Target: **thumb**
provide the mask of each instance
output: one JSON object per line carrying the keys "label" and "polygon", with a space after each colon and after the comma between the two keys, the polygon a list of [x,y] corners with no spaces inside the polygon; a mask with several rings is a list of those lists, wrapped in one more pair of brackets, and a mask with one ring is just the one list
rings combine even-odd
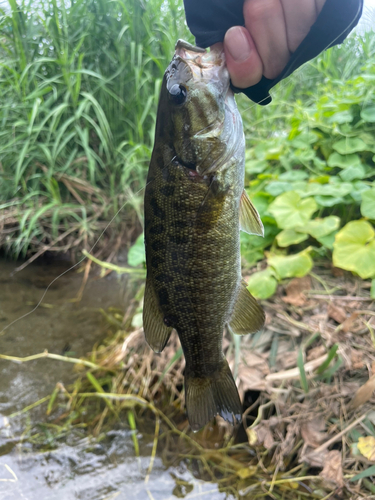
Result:
{"label": "thumb", "polygon": [[256,84],[261,80],[263,71],[263,64],[250,34],[246,28],[241,26],[236,26],[229,29],[226,33],[224,40],[224,47],[227,66],[233,85],[240,88],[246,88]]}

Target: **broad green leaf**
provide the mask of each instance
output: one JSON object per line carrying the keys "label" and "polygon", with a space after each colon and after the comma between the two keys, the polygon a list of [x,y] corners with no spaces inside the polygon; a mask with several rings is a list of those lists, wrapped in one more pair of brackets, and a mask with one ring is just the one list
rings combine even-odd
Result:
{"label": "broad green leaf", "polygon": [[362,216],[371,219],[375,220],[375,187],[372,188],[372,189],[362,192],[362,196],[361,211]]}
{"label": "broad green leaf", "polygon": [[292,182],[291,185],[292,186],[292,190],[296,192],[302,197],[308,197],[305,194],[308,184],[306,181],[301,180],[301,181]]}
{"label": "broad green leaf", "polygon": [[310,161],[314,159],[316,154],[314,150],[311,148],[306,148],[306,146],[302,149],[298,149],[294,151],[294,155],[298,162],[306,162]]}
{"label": "broad green leaf", "polygon": [[339,167],[344,169],[350,167],[361,165],[360,157],[356,154],[354,154],[342,155],[336,152],[333,152],[329,157],[327,162],[328,166],[333,167]]}
{"label": "broad green leaf", "polygon": [[291,186],[290,182],[274,181],[268,184],[265,189],[267,193],[268,193],[275,197],[287,191],[291,191]]}
{"label": "broad green leaf", "polygon": [[330,182],[330,183],[320,186],[320,192],[317,193],[318,195],[338,197],[342,197],[345,196],[350,193],[353,188],[352,184],[348,182]]}
{"label": "broad green leaf", "polygon": [[290,182],[291,181],[293,182],[307,179],[308,177],[308,173],[302,170],[291,170],[289,171],[282,173],[284,174],[279,175],[279,180],[282,181],[286,181]]}
{"label": "broad green leaf", "polygon": [[247,233],[243,232],[240,233],[241,248],[241,255],[246,262],[249,267],[253,265],[260,260],[264,259],[264,249],[272,244],[275,238],[279,231],[274,221],[271,224],[269,220],[271,217],[262,217],[265,232],[264,237],[257,236],[253,235],[248,235]]}
{"label": "broad green leaf", "polygon": [[365,108],[361,111],[360,115],[362,119],[366,122],[370,122],[371,123],[375,122],[375,105],[371,105],[371,106]]}
{"label": "broad green leaf", "polygon": [[278,160],[280,156],[283,151],[284,147],[282,144],[275,144],[273,147],[271,144],[271,146],[267,148],[266,157],[264,157],[268,160]]}
{"label": "broad green leaf", "polygon": [[289,171],[293,166],[294,164],[291,157],[288,151],[288,154],[286,154],[280,155],[279,160],[278,160],[281,166],[285,169]]}
{"label": "broad green leaf", "polygon": [[295,277],[302,277],[309,273],[313,266],[313,262],[307,249],[297,254],[288,256],[272,256],[268,258],[268,263],[275,271],[277,275],[280,279]]}
{"label": "broad green leaf", "polygon": [[366,221],[351,221],[338,232],[335,239],[333,255],[333,262],[334,266],[357,273],[361,278],[366,279],[375,275],[375,232],[371,224]]}
{"label": "broad green leaf", "polygon": [[347,181],[351,181],[357,179],[362,179],[366,176],[366,172],[364,167],[361,163],[360,165],[351,166],[341,171],[339,174],[342,180]]}
{"label": "broad green leaf", "polygon": [[300,228],[296,228],[296,231],[300,231],[304,233],[308,233],[309,234],[316,239],[320,238],[327,235],[331,233],[339,227],[340,222],[340,218],[336,216],[329,216],[324,218],[317,218],[306,223],[306,225]]}
{"label": "broad green leaf", "polygon": [[319,196],[319,195],[314,197],[315,200],[318,204],[319,205],[323,207],[331,207],[337,205],[339,205],[344,202],[343,198],[341,197],[323,196]]}
{"label": "broad green leaf", "polygon": [[145,256],[144,235],[142,233],[137,239],[136,241],[130,249],[128,253],[128,261],[129,265],[134,267],[145,262],[146,259]]}
{"label": "broad green leaf", "polygon": [[259,272],[254,273],[249,279],[247,287],[251,294],[258,299],[266,299],[272,296],[275,292],[277,288],[277,281],[274,276],[274,272],[269,267],[264,270]]}
{"label": "broad green leaf", "polygon": [[353,188],[352,184],[348,182],[340,182],[337,178],[336,182],[331,182],[323,184],[316,182],[312,182],[308,183],[303,193],[301,193],[299,189],[298,192],[303,198],[314,195],[319,196],[330,196],[338,198],[345,196],[351,192]]}
{"label": "broad green leaf", "polygon": [[315,143],[318,139],[318,137],[315,133],[311,132],[303,132],[291,140],[290,142],[293,147],[300,149],[306,148],[307,145]]}
{"label": "broad green leaf", "polygon": [[242,244],[241,247],[241,255],[242,257],[246,262],[247,267],[253,266],[264,258],[264,249],[260,248],[251,248],[253,247],[243,249]]}
{"label": "broad green leaf", "polygon": [[281,140],[281,138],[275,138],[262,142],[260,142],[254,149],[255,154],[258,159],[264,159],[269,160],[278,159],[284,148],[284,140]]}
{"label": "broad green leaf", "polygon": [[333,231],[333,232],[327,235],[317,238],[317,241],[323,246],[331,250],[333,250],[333,246],[337,232],[338,231]]}
{"label": "broad green leaf", "polygon": [[339,124],[351,122],[353,120],[353,116],[350,110],[343,110],[345,111],[340,111],[335,113],[329,117],[328,122],[329,123],[335,123]]}
{"label": "broad green leaf", "polygon": [[265,160],[248,160],[245,165],[246,171],[250,173],[259,173],[264,172],[267,168],[269,163]]}
{"label": "broad green leaf", "polygon": [[288,229],[303,225],[309,220],[318,207],[314,199],[312,198],[301,199],[301,197],[296,191],[290,191],[277,197],[269,207],[268,211],[274,216],[279,227],[283,229]]}
{"label": "broad green leaf", "polygon": [[297,232],[293,229],[285,229],[279,233],[276,237],[277,242],[280,247],[287,247],[291,245],[301,243],[299,242],[305,241],[308,237],[308,235],[303,233],[304,232]]}
{"label": "broad green leaf", "polygon": [[361,204],[362,200],[362,193],[367,190],[371,190],[371,187],[364,182],[362,181],[357,181],[353,182],[353,189],[350,194],[351,197],[359,204]]}
{"label": "broad green leaf", "polygon": [[316,156],[313,160],[314,165],[320,170],[326,170],[326,161],[325,161],[320,158]]}
{"label": "broad green leaf", "polygon": [[371,151],[371,149],[361,138],[355,137],[357,138],[348,138],[342,139],[333,144],[333,149],[339,153],[344,155],[353,153],[361,151]]}
{"label": "broad green leaf", "polygon": [[322,176],[315,177],[309,180],[312,182],[317,183],[322,185],[329,184],[329,183],[332,178],[328,175],[320,175]]}

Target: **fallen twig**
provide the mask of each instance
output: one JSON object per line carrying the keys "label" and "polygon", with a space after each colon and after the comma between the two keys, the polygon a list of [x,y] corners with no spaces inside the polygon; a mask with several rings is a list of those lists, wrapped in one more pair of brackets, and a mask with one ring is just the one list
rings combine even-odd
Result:
{"label": "fallen twig", "polygon": [[[300,371],[298,367],[287,370],[270,374],[265,377],[265,381],[269,382],[297,378],[297,380],[300,376]],[[328,353],[314,360],[307,362],[304,366],[305,372],[310,373],[319,367],[328,357]]]}
{"label": "fallen twig", "polygon": [[366,417],[368,412],[367,412],[353,422],[340,432],[327,441],[317,448],[306,455],[306,457],[316,454],[320,453],[326,449],[332,444],[339,440],[340,438],[357,425],[363,421]]}

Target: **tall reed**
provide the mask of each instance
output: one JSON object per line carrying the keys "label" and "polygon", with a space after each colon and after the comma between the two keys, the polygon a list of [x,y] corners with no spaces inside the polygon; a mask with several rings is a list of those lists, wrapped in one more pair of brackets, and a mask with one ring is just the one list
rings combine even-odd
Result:
{"label": "tall reed", "polygon": [[[145,173],[152,146],[157,102],[163,72],[171,57],[176,39],[182,36],[188,37],[180,2],[176,0],[151,0],[143,2],[136,0],[79,0],[71,2],[54,0],[22,1],[9,0],[9,9],[3,10],[0,25],[0,162],[0,209],[5,210],[16,203],[23,208],[16,213],[20,221],[11,237],[2,242],[14,254],[25,253],[31,243],[35,248],[73,223],[81,222],[79,230],[87,232],[87,212],[72,209],[78,201],[90,211],[92,199],[87,192],[94,187],[97,202],[106,208],[100,217],[106,219],[127,199],[132,200],[131,205],[139,206],[139,200],[132,195],[144,186]],[[47,229],[52,224],[54,231]]]}

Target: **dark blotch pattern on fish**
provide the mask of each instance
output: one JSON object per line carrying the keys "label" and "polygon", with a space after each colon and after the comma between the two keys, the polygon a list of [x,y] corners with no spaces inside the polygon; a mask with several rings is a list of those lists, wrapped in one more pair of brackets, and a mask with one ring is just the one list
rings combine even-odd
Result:
{"label": "dark blotch pattern on fish", "polygon": [[156,252],[161,251],[165,251],[166,249],[166,244],[164,241],[158,240],[154,240],[151,245],[152,249]]}
{"label": "dark blotch pattern on fish", "polygon": [[174,174],[172,173],[168,167],[169,166],[164,166],[162,170],[162,176],[164,181],[172,183],[175,182],[176,178]]}
{"label": "dark blotch pattern on fish", "polygon": [[179,229],[184,229],[188,227],[189,226],[189,222],[185,219],[186,220],[176,220],[174,224],[175,227]]}
{"label": "dark blotch pattern on fish", "polygon": [[180,201],[176,200],[173,204],[173,208],[177,211],[183,211],[185,207],[184,206]]}
{"label": "dark blotch pattern on fish", "polygon": [[170,315],[165,316],[163,320],[166,326],[170,327],[174,327],[177,326],[178,322],[178,317],[174,315],[170,314]]}
{"label": "dark blotch pattern on fish", "polygon": [[170,283],[174,281],[174,278],[171,276],[165,273],[161,273],[161,274],[155,276],[155,278],[158,282],[165,283]]}
{"label": "dark blotch pattern on fish", "polygon": [[150,227],[150,234],[159,235],[163,233],[165,229],[164,225],[160,223],[161,224],[154,224],[154,225]]}
{"label": "dark blotch pattern on fish", "polygon": [[167,184],[167,185],[161,187],[159,192],[168,197],[173,195],[175,191],[175,186]]}
{"label": "dark blotch pattern on fish", "polygon": [[180,245],[187,244],[189,240],[188,236],[184,234],[172,234],[170,235],[169,236],[169,241],[178,245]]}
{"label": "dark blotch pattern on fish", "polygon": [[154,215],[162,220],[165,219],[165,212],[158,204],[158,202],[156,198],[154,197],[152,197],[150,201],[150,204],[153,210]]}
{"label": "dark blotch pattern on fish", "polygon": [[159,256],[156,255],[151,258],[151,265],[153,268],[157,268],[159,265],[164,263],[165,262],[163,258]]}
{"label": "dark blotch pattern on fish", "polygon": [[169,305],[169,296],[168,292],[166,288],[163,288],[159,289],[157,293],[158,293],[159,303],[160,306]]}

